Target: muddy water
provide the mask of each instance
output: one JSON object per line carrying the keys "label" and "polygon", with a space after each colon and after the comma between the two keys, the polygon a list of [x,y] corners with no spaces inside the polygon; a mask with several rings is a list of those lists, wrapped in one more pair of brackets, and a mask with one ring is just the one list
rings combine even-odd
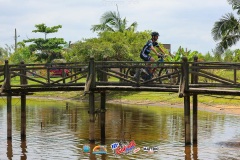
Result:
{"label": "muddy water", "polygon": [[[198,130],[198,145],[185,147],[184,144],[184,127],[183,108],[144,106],[107,105],[106,120],[106,138],[105,143],[107,150],[107,155],[83,153],[83,146],[88,145],[89,131],[88,107],[87,104],[69,104],[67,108],[65,103],[51,102],[44,103],[28,103],[27,110],[27,134],[26,141],[21,141],[20,134],[21,121],[20,116],[21,111],[19,102],[13,105],[12,110],[13,136],[12,141],[7,141],[6,135],[7,131],[6,123],[7,119],[6,113],[7,113],[6,105],[0,106],[0,160],[10,159],[33,160],[31,159],[52,160],[60,160],[101,159],[184,159],[188,160],[193,159],[240,159],[240,117],[232,115],[224,115],[217,113],[203,112],[199,111]],[[123,139],[129,142],[134,139],[136,147],[142,149],[135,154],[125,154],[115,155],[111,149],[111,144]],[[101,143],[100,138],[100,118],[96,114],[95,132],[96,140],[95,145],[90,145],[91,148]],[[151,152],[142,150],[145,147],[158,147],[157,151]]]}

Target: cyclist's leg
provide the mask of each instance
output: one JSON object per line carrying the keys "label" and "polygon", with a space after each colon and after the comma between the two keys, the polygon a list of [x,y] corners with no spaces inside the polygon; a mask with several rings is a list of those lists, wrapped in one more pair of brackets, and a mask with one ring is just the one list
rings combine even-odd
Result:
{"label": "cyclist's leg", "polygon": [[[148,61],[149,57],[150,56],[141,52],[140,54],[140,58],[144,61]],[[140,72],[143,72],[141,70],[143,69],[137,68],[136,67],[136,71],[133,78],[136,79],[138,79],[136,78],[140,76]]]}
{"label": "cyclist's leg", "polygon": [[[153,69],[151,68],[151,64],[147,65],[150,66],[148,68],[150,69],[148,69],[150,74],[154,73],[153,72]],[[149,62],[150,61],[151,62],[155,62],[155,59],[154,58],[150,56]]]}
{"label": "cyclist's leg", "polygon": [[[147,54],[142,53],[141,52],[140,57],[144,62],[148,62],[151,61],[152,57]],[[150,66],[149,65],[151,64],[148,64],[147,68],[143,70],[142,70],[145,74],[149,74],[150,73],[149,70]]]}

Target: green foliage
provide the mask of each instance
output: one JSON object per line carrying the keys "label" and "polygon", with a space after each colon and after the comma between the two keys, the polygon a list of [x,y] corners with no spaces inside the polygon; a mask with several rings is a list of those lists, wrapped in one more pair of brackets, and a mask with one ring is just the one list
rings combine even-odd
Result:
{"label": "green foliage", "polygon": [[181,46],[177,49],[179,50],[173,55],[169,56],[166,57],[165,61],[172,62],[180,62],[182,61],[182,57],[187,57],[188,61],[192,62],[194,60],[194,56],[197,56],[198,57],[198,61],[202,61],[204,60],[204,56],[200,53],[197,51],[193,51],[192,53],[190,49],[189,51],[183,49]]}
{"label": "green foliage", "polygon": [[32,43],[29,45],[29,49],[31,53],[36,55],[37,57],[36,61],[44,62],[51,62],[53,59],[58,58],[62,58],[61,51],[62,53],[63,45],[66,44],[66,43],[63,38],[47,38],[47,34],[52,33],[58,32],[58,29],[63,27],[61,25],[50,27],[48,27],[44,24],[38,24],[34,26],[38,29],[31,31],[37,33],[37,32],[44,33],[45,37],[46,38],[34,38],[22,41],[25,43]]}
{"label": "green foliage", "polygon": [[7,59],[11,54],[11,50],[10,46],[6,45],[6,47],[4,48],[0,47],[0,64],[4,64],[5,59]]}
{"label": "green foliage", "polygon": [[95,60],[103,60],[104,57],[108,57],[108,60],[129,61],[129,60],[140,61],[139,55],[141,50],[143,46],[149,38],[150,32],[148,31],[135,33],[130,31],[125,31],[123,32],[105,32],[99,33],[99,37],[97,38],[85,39],[84,41],[80,41],[72,45],[71,50],[68,50],[64,55],[65,59],[69,62],[81,61],[85,62],[88,61],[91,56],[94,56]]}
{"label": "green foliage", "polygon": [[208,52],[204,57],[205,61],[210,62],[211,61],[215,61],[213,56]]}
{"label": "green foliage", "polygon": [[240,62],[240,49],[236,49],[234,52],[233,61],[234,62]]}
{"label": "green foliage", "polygon": [[18,64],[22,61],[24,61],[26,63],[31,63],[33,62],[35,57],[31,55],[31,53],[28,47],[21,47],[20,49],[19,47],[15,53],[11,55],[9,59],[10,63],[14,64]]}

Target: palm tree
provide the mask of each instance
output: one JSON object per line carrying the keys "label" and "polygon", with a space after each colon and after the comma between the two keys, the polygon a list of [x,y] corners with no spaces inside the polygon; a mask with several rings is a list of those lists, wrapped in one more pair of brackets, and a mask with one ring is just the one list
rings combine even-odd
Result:
{"label": "palm tree", "polygon": [[94,25],[92,26],[91,30],[95,32],[96,31],[102,31],[123,32],[126,30],[135,31],[137,26],[137,22],[132,23],[128,28],[127,26],[127,22],[126,18],[122,19],[121,19],[119,11],[117,9],[117,12],[113,12],[111,11],[105,12],[102,16],[100,20],[100,24]]}
{"label": "palm tree", "polygon": [[[216,41],[220,41],[217,45],[216,50],[217,52],[222,53],[227,49],[232,46],[236,44],[240,39],[240,17],[237,19],[232,13],[228,13],[219,20],[220,21],[215,22],[214,26],[212,30],[212,35],[214,40]],[[231,4],[233,9],[233,10],[237,10],[237,14],[240,16],[240,1],[238,0],[228,0],[229,4]]]}

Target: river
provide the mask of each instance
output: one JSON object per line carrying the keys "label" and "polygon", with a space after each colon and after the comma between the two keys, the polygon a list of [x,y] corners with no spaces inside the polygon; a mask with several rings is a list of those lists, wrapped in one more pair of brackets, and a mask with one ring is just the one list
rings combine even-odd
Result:
{"label": "river", "polygon": [[[95,133],[96,143],[90,145],[88,141],[89,137],[89,125],[88,104],[82,103],[70,103],[55,101],[42,101],[27,100],[27,133],[26,140],[21,140],[20,132],[21,130],[21,110],[19,100],[14,100],[12,108],[12,141],[7,141],[7,108],[4,99],[0,106],[0,160],[5,160],[9,159],[18,160],[35,159],[40,160],[71,160],[94,159],[157,159],[157,160],[164,159],[169,160],[184,159],[188,160],[195,159],[207,160],[230,159],[240,159],[240,116],[232,115],[227,115],[202,111],[198,111],[198,144],[195,146],[185,146],[184,141],[184,125],[183,108],[177,108],[166,106],[146,106],[113,104],[107,104],[106,109],[106,138],[104,147],[107,149],[107,154],[91,154],[83,151],[83,147],[89,146],[91,149],[101,143],[100,136],[100,116],[96,114]],[[121,140],[127,142],[134,141],[135,143],[134,148],[140,148],[139,152],[124,154],[114,154],[110,145]],[[100,105],[96,103],[96,109]]]}

